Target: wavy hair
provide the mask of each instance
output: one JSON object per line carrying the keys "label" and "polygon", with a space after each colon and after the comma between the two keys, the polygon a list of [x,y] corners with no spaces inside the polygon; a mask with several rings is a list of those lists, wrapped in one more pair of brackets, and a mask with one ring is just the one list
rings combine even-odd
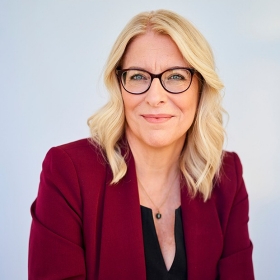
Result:
{"label": "wavy hair", "polygon": [[199,193],[203,196],[204,202],[210,197],[214,182],[218,177],[222,159],[223,151],[222,151],[225,133],[222,122],[221,89],[224,87],[215,70],[214,58],[210,46],[203,36],[191,23],[181,16],[173,12],[165,10],[159,10],[150,12],[144,12],[137,15],[128,23],[118,37],[109,55],[104,73],[104,81],[110,95],[108,103],[87,120],[91,131],[92,143],[99,146],[104,150],[107,160],[110,165],[113,175],[112,185],[116,183],[126,174],[127,168],[125,158],[121,153],[120,140],[124,134],[125,124],[125,119],[123,102],[119,83],[116,74],[116,68],[121,67],[122,59],[128,45],[135,37],[150,31],[160,34],[169,35],[177,45],[183,56],[190,65],[199,72],[200,90],[200,98],[195,118],[193,123],[187,133],[185,144],[180,157],[180,168],[183,176],[186,182],[190,193],[194,196]]}

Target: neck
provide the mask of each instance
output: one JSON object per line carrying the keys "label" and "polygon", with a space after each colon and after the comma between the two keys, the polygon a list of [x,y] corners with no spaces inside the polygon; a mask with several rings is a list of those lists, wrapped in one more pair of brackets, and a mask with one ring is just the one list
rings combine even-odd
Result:
{"label": "neck", "polygon": [[172,182],[176,176],[179,172],[179,159],[183,145],[185,143],[176,143],[167,147],[152,147],[134,138],[132,139],[128,133],[127,138],[132,154],[133,154],[135,163],[137,176],[143,185],[144,185],[147,191],[152,190],[152,192],[156,192],[161,191],[169,187]]}

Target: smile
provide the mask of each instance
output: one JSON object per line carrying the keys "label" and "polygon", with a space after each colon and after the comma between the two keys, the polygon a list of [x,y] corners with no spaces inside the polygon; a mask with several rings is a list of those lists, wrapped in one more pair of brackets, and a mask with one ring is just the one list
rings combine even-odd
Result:
{"label": "smile", "polygon": [[152,123],[163,123],[169,121],[172,117],[173,119],[173,116],[168,114],[143,114],[145,115],[141,115],[147,122]]}

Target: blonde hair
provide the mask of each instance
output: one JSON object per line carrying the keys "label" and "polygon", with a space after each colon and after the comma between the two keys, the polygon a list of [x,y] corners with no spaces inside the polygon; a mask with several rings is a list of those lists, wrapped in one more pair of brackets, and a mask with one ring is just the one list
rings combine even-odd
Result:
{"label": "blonde hair", "polygon": [[177,45],[183,56],[190,65],[200,73],[200,99],[195,119],[191,127],[187,133],[186,142],[181,154],[180,161],[180,167],[182,174],[186,181],[190,193],[194,196],[198,193],[201,193],[205,201],[210,198],[214,179],[218,177],[222,159],[222,151],[225,134],[222,123],[222,117],[223,109],[221,105],[221,96],[220,92],[223,86],[215,70],[215,65],[213,55],[210,47],[208,43],[199,31],[189,22],[184,18],[170,11],[164,10],[159,10],[150,12],[144,12],[137,15],[128,23],[120,34],[115,43],[108,58],[104,74],[104,82],[110,94],[110,99],[107,104],[87,120],[90,127],[93,144],[98,145],[103,149],[112,170],[113,176],[112,184],[116,183],[126,174],[127,166],[124,158],[121,153],[119,141],[124,134],[125,120],[123,101],[118,80],[115,73],[116,68],[120,67],[124,54],[129,43],[136,37],[149,31],[170,36]]}

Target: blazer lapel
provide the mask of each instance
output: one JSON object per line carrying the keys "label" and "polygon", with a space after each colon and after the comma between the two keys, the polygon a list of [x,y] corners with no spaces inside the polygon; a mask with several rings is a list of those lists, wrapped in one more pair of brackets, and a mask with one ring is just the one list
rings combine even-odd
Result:
{"label": "blazer lapel", "polygon": [[182,216],[185,240],[186,254],[187,260],[188,280],[206,280],[216,279],[217,267],[218,262],[222,253],[223,243],[223,237],[220,225],[219,219],[213,199],[211,199],[206,202],[205,203],[199,195],[192,199],[188,193],[185,185],[181,192],[181,200]]}
{"label": "blazer lapel", "polygon": [[[109,167],[107,174],[107,180],[104,199],[104,205],[102,229],[100,245],[99,275],[98,280],[117,279],[128,279],[141,280],[146,279],[146,274],[141,214],[134,159],[132,155],[129,151],[127,162],[128,169],[124,178],[117,185],[110,185],[112,175]],[[181,203],[187,262],[188,280],[212,280],[216,279],[217,269],[218,262],[222,253],[223,243],[223,238],[218,215],[213,198],[205,202],[197,195],[193,200],[188,193],[186,186],[183,186],[181,193]]]}
{"label": "blazer lapel", "polygon": [[109,170],[105,193],[101,242],[99,273],[98,279],[128,279],[141,280],[146,279],[146,275],[143,240],[141,214],[136,175],[133,157],[131,155],[127,161],[128,170],[124,178],[116,185],[109,185],[112,177]]}

